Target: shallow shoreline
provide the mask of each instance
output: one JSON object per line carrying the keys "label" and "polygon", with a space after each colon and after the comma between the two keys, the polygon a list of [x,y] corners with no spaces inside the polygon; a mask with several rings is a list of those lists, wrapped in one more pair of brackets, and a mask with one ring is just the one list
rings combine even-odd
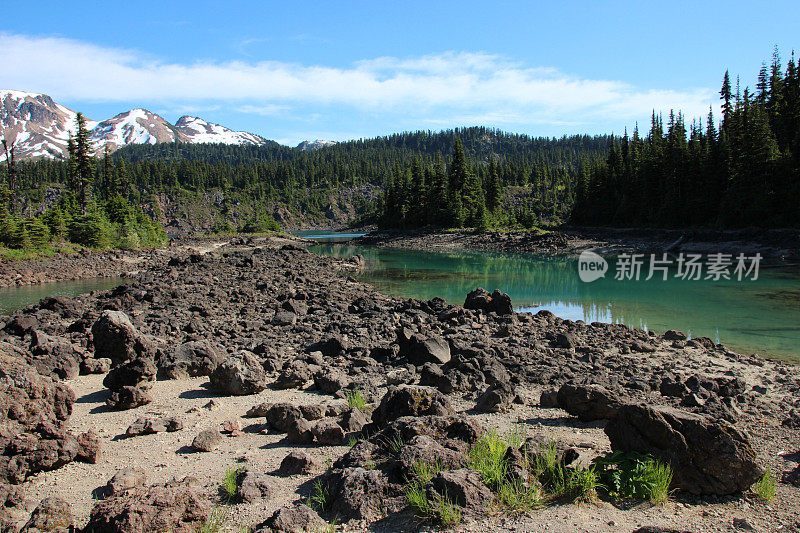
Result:
{"label": "shallow shoreline", "polygon": [[508,231],[441,230],[426,228],[415,230],[377,230],[350,242],[354,244],[433,251],[444,251],[462,249],[494,252],[575,255],[587,250],[608,254],[631,253],[697,253],[704,254],[721,253],[753,255],[759,252],[765,260],[786,263],[800,262],[800,230],[741,230],[737,231],[580,228],[564,227],[556,230],[543,232],[518,230]]}
{"label": "shallow shoreline", "polygon": [[[166,251],[162,260],[132,277],[124,289],[62,300],[67,313],[37,306],[23,314],[35,327],[74,346],[87,359],[94,359],[89,329],[103,309],[119,309],[167,355],[185,341],[210,340],[225,357],[245,350],[256,355],[268,372],[269,387],[255,395],[228,397],[209,389],[207,377],[154,381],[151,386],[152,403],[117,413],[105,408],[109,392],[98,375],[74,376],[64,382],[78,395],[68,428],[76,433],[95,428],[105,453],[96,465],[74,462],[30,478],[22,484],[30,503],[13,513],[20,525],[40,498],[57,496],[72,502],[78,525],[84,525],[95,502],[91,493],[119,468],[131,465],[130,457],[139,457],[150,485],[188,474],[197,477],[205,495],[214,502],[224,471],[238,464],[267,474],[277,467],[286,453],[302,449],[318,463],[311,473],[280,479],[280,490],[268,501],[225,505],[234,523],[254,526],[283,503],[302,500],[328,460],[334,461],[349,449],[344,445],[293,444],[259,419],[242,418],[248,408],[261,402],[286,401],[300,405],[342,403],[341,395],[321,392],[313,373],[344,375],[376,405],[392,383],[419,383],[425,373],[421,366],[396,357],[397,327],[402,326],[445,338],[452,348],[454,361],[440,367],[463,387],[447,394],[458,414],[487,428],[509,430],[522,422],[529,436],[549,436],[577,449],[584,461],[610,448],[601,424],[586,423],[542,403],[543,394],[568,382],[596,382],[628,402],[645,402],[678,407],[709,416],[724,408],[720,394],[698,386],[695,393],[701,401],[694,406],[681,406],[685,399],[659,393],[659,382],[668,375],[688,383],[721,382],[733,378],[741,379],[741,399],[732,398],[737,427],[749,431],[759,460],[778,474],[795,464],[796,431],[780,424],[792,406],[798,402],[799,368],[736,354],[706,341],[682,341],[620,326],[565,321],[546,313],[499,315],[476,312],[439,302],[385,296],[350,277],[361,267],[358,259],[334,259],[307,253],[292,238],[236,239],[227,246],[206,245],[213,253],[199,254],[185,249]],[[488,527],[498,531],[632,531],[643,524],[704,531],[730,529],[732,518],[746,518],[757,528],[777,523],[792,526],[800,496],[800,490],[781,483],[777,500],[767,505],[745,495],[705,498],[677,495],[663,507],[637,506],[632,508],[605,501],[587,506],[563,505],[545,507],[522,516],[491,516],[461,525],[461,531],[479,531]],[[507,376],[519,400],[498,413],[476,413],[475,402],[489,385],[485,376]],[[137,417],[181,416],[185,428],[174,433],[125,437],[126,429]],[[194,453],[189,447],[200,430],[217,427],[230,419],[244,427],[243,433],[224,437],[218,450]],[[32,358],[30,332],[0,333],[5,349]],[[317,357],[309,355],[308,345],[335,338],[339,344]],[[420,523],[402,512],[383,526],[388,529]],[[350,530],[365,531],[375,524],[354,522]]]}

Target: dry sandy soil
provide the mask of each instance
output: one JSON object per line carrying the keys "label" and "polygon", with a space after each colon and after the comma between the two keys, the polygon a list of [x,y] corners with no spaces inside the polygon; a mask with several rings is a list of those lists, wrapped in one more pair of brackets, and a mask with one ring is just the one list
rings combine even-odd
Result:
{"label": "dry sandy soil", "polygon": [[[121,468],[135,466],[146,470],[149,484],[194,475],[215,498],[226,470],[238,467],[268,473],[277,469],[282,459],[292,450],[302,448],[319,463],[318,469],[310,475],[281,478],[281,490],[275,498],[251,504],[220,504],[229,517],[227,531],[239,531],[239,526],[252,526],[261,522],[281,505],[304,498],[310,491],[309,480],[347,450],[347,446],[299,446],[286,442],[286,434],[262,433],[264,418],[242,418],[249,408],[259,403],[285,401],[298,405],[337,402],[329,396],[298,390],[267,390],[252,396],[220,397],[206,387],[208,381],[206,377],[155,382],[152,389],[153,403],[133,410],[119,412],[107,410],[104,403],[109,391],[102,386],[103,376],[88,375],[67,382],[77,396],[70,424],[76,434],[93,428],[101,437],[103,449],[100,461],[95,465],[73,462],[57,470],[39,474],[24,483],[29,501],[34,502],[49,496],[58,496],[70,502],[79,526],[83,526],[95,501],[92,494]],[[487,520],[464,522],[456,531],[542,531],[565,532],[629,531],[649,524],[696,532],[741,531],[734,524],[734,519],[744,519],[757,531],[796,531],[800,522],[798,489],[779,483],[777,497],[770,505],[750,496],[721,498],[718,503],[699,503],[692,498],[676,497],[660,507],[646,503],[615,506],[606,502],[545,506],[522,516],[493,515]],[[523,395],[526,405],[515,405],[510,413],[469,415],[472,403],[454,400],[455,408],[480,421],[486,428],[496,428],[502,432],[521,427],[528,436],[547,435],[580,449],[582,462],[609,449],[609,444],[600,424],[579,422],[559,409],[544,409],[530,406],[538,397],[538,391],[529,390]],[[125,430],[136,418],[147,415],[179,416],[184,422],[184,429],[177,432],[125,438]],[[239,436],[227,436],[219,448],[209,453],[193,452],[189,445],[202,429],[217,427],[225,420],[239,420],[244,430]],[[430,528],[409,516],[406,521],[372,525],[374,530],[413,530]],[[772,456],[762,458],[781,471],[792,465],[796,457],[780,457],[777,449]],[[27,513],[20,512],[20,520],[27,519]]]}

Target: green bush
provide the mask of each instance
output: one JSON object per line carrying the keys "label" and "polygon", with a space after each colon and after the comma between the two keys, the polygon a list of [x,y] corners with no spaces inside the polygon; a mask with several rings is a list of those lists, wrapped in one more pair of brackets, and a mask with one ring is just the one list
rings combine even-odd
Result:
{"label": "green bush", "polygon": [[634,452],[615,452],[596,458],[593,462],[602,490],[608,494],[615,497],[643,500],[649,500],[654,503],[664,502],[668,497],[673,474],[670,466],[655,459],[651,456]]}
{"label": "green bush", "polygon": [[243,224],[239,229],[240,232],[245,233],[256,233],[275,232],[280,230],[280,226],[278,224],[269,214],[263,213],[259,213]]}
{"label": "green bush", "polygon": [[37,249],[40,249],[48,245],[50,241],[50,230],[40,219],[36,218],[25,219],[22,225],[28,236],[30,247]]}
{"label": "green bush", "polygon": [[111,228],[109,222],[99,213],[95,211],[75,216],[68,224],[68,235],[71,242],[85,246],[96,248],[103,248],[108,247],[111,243]]}

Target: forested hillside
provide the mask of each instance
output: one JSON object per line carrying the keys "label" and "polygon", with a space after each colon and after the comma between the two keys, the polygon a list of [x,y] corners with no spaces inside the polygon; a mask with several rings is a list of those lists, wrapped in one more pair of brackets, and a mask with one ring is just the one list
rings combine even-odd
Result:
{"label": "forested hillside", "polygon": [[[220,218],[236,211],[239,215],[227,229],[242,224],[241,215],[251,218],[272,214],[279,206],[304,216],[323,216],[339,190],[369,185],[380,187],[393,183],[398,172],[416,161],[425,168],[432,169],[438,164],[444,172],[457,138],[461,140],[475,174],[482,182],[493,167],[500,188],[510,185],[522,187],[530,202],[520,209],[535,209],[540,216],[564,215],[571,201],[572,187],[583,160],[604,153],[609,147],[609,137],[581,135],[556,139],[515,135],[480,127],[436,132],[415,132],[341,143],[312,151],[304,151],[271,143],[261,146],[237,146],[190,144],[130,145],[113,153],[110,173],[129,184],[129,199],[140,205],[153,203],[157,195],[165,194],[184,202],[198,202],[211,190],[221,193],[219,204]],[[17,187],[30,202],[40,201],[45,184],[68,183],[68,163],[47,160],[18,164]],[[381,203],[364,200],[355,205],[355,212],[368,218],[381,212]],[[101,180],[95,179],[93,186],[99,191]]]}
{"label": "forested hillside", "polygon": [[748,226],[771,227],[800,227],[800,77],[794,55],[783,69],[777,49],[769,65],[762,65],[754,91],[725,73],[721,89],[722,115],[719,125],[711,111],[704,123],[694,120],[687,126],[685,117],[679,112],[670,114],[665,124],[663,117],[653,115],[649,133],[643,138],[638,131],[615,139],[605,159],[595,161],[577,187],[572,221],[579,224],[614,226],[707,226],[727,228]]}

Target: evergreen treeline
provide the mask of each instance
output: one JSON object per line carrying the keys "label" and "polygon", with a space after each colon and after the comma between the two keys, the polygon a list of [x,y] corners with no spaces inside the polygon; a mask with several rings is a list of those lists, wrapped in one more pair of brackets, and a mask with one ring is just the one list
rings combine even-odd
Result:
{"label": "evergreen treeline", "polygon": [[[580,135],[558,139],[509,134],[480,126],[433,133],[429,131],[397,134],[373,139],[344,142],[318,150],[304,151],[271,143],[261,146],[185,144],[130,145],[119,150],[111,157],[117,169],[122,169],[130,185],[129,199],[139,204],[148,202],[153,195],[163,192],[184,197],[193,195],[197,197],[207,190],[222,190],[228,203],[245,203],[255,206],[254,212],[262,213],[269,204],[280,203],[301,214],[322,214],[330,203],[332,193],[342,188],[369,184],[381,186],[402,168],[410,168],[418,158],[426,169],[453,152],[456,136],[463,144],[465,157],[474,163],[475,174],[482,182],[489,171],[489,162],[493,160],[500,187],[523,186],[535,200],[525,208],[535,209],[541,216],[564,215],[570,205],[563,200],[573,195],[571,185],[584,157],[601,155],[609,148],[610,137]],[[69,173],[67,163],[49,159],[20,164],[20,183],[34,202],[44,183],[67,183]],[[365,204],[357,207],[361,213],[375,213],[378,206]]]}
{"label": "evergreen treeline", "polygon": [[800,227],[800,74],[793,54],[784,70],[776,47],[770,66],[762,65],[755,91],[746,86],[742,91],[738,80],[733,88],[729,73],[725,73],[720,94],[722,102],[722,119],[718,126],[711,111],[704,124],[695,120],[687,127],[683,114],[671,112],[665,125],[662,117],[653,115],[649,134],[642,139],[637,131],[614,140],[605,159],[588,166],[578,184],[572,221],[579,224],[629,226]]}
{"label": "evergreen treeline", "polygon": [[[97,248],[111,247],[133,249],[162,243],[165,237],[163,228],[128,200],[129,183],[124,164],[116,165],[107,149],[101,161],[96,158],[84,117],[78,113],[76,135],[68,140],[69,157],[66,162],[55,164],[51,161],[22,164],[15,163],[12,150],[4,141],[3,146],[6,153],[5,178],[0,186],[0,247],[17,251],[7,255],[44,252],[54,243],[70,243]],[[19,192],[31,189],[30,181],[41,184],[50,183],[63,183],[67,188],[67,193],[60,196],[56,204],[34,217],[33,205],[42,198]],[[51,175],[40,171],[57,171]]]}

